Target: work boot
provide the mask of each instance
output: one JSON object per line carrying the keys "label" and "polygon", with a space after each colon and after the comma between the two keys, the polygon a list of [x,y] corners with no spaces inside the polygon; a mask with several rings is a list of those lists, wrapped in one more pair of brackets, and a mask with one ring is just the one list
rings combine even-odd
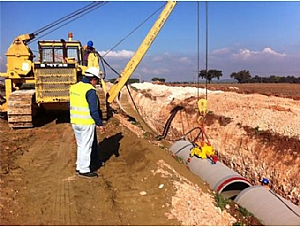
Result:
{"label": "work boot", "polygon": [[79,171],[79,176],[89,178],[97,178],[98,176],[99,175],[95,172],[93,172],[81,173]]}
{"label": "work boot", "polygon": [[96,164],[92,164],[90,167],[91,172],[95,172],[101,167],[105,166],[105,162],[101,161],[97,162]]}

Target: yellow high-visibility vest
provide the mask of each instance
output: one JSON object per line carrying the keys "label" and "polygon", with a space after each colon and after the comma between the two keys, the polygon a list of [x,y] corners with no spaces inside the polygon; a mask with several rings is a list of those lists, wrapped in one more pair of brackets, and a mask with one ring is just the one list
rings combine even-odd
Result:
{"label": "yellow high-visibility vest", "polygon": [[86,99],[86,93],[91,89],[95,89],[90,83],[86,83],[80,82],[70,87],[70,116],[71,122],[72,124],[83,125],[90,125],[95,124],[95,122],[91,116],[89,107],[88,103]]}

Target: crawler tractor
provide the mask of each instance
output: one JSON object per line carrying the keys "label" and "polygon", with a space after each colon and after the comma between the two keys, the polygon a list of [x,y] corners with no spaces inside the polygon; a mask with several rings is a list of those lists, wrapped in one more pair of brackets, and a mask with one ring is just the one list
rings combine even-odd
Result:
{"label": "crawler tractor", "polygon": [[[35,33],[30,34],[26,34],[16,37],[8,49],[6,54],[7,58],[7,72],[0,75],[5,78],[6,96],[6,102],[0,106],[0,112],[7,112],[9,126],[13,128],[28,127],[33,127],[33,118],[38,107],[48,110],[63,110],[68,108],[69,96],[69,86],[80,80],[86,69],[92,66],[99,67],[99,61],[102,58],[97,53],[89,54],[87,67],[83,65],[83,47],[79,41],[72,40],[72,34],[69,33],[68,42],[62,39],[54,41],[52,40],[38,41],[39,54],[38,58],[38,62],[33,62],[34,56],[27,44],[35,38]],[[102,77],[101,82],[103,92],[99,95],[100,103],[105,107],[101,108],[104,118],[109,116],[109,104],[113,102],[136,68],[141,61],[155,39],[176,5],[177,1],[168,1],[163,10],[134,55],[127,64],[125,68],[107,92],[106,85]]]}
{"label": "crawler tractor", "polygon": [[90,54],[88,61],[89,66],[83,66],[83,48],[80,41],[72,40],[72,33],[69,33],[67,41],[63,40],[48,40],[38,41],[38,61],[33,63],[34,55],[27,44],[34,38],[34,34],[26,34],[16,37],[8,49],[6,54],[7,58],[7,72],[0,75],[5,78],[5,84],[6,92],[5,96],[6,102],[0,106],[0,112],[7,112],[9,126],[13,128],[28,127],[33,127],[33,118],[36,113],[38,108],[42,108],[46,110],[67,110],[69,99],[69,87],[80,79],[87,67],[92,66],[99,67],[97,54]]}

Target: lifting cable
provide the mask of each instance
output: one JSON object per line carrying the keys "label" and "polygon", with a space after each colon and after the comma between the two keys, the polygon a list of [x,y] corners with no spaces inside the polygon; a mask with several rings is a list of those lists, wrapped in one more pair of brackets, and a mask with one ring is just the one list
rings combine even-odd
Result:
{"label": "lifting cable", "polygon": [[151,18],[159,11],[164,7],[166,6],[164,5],[160,7],[147,18],[135,28],[122,39],[116,44],[106,52],[103,56],[104,57],[115,48],[119,45],[131,35],[136,31],[143,25]]}
{"label": "lifting cable", "polygon": [[[197,94],[198,100],[200,99],[199,88],[200,84],[199,80],[200,74],[200,19],[199,17],[200,13],[199,6],[200,2],[198,0],[197,2]],[[171,114],[167,121],[165,125],[163,134],[157,137],[157,140],[165,139],[169,130],[171,123],[178,111],[179,111],[185,108],[180,106],[176,106],[171,112]],[[198,127],[195,127],[181,137],[180,139],[186,139],[185,137],[189,134],[196,129],[200,129],[200,132],[202,132],[202,129]],[[194,141],[196,140],[199,135],[199,132],[198,134]],[[175,141],[179,140],[177,139],[173,140]],[[182,129],[183,131],[185,130],[183,129]]]}
{"label": "lifting cable", "polygon": [[[197,80],[197,93],[198,101],[200,98],[199,90],[200,88],[200,80],[199,82],[200,74],[200,16],[199,18],[200,13],[200,9],[199,5],[200,3],[198,0],[197,5],[197,73],[198,71]],[[205,36],[206,42],[205,64],[205,83],[206,101],[208,98],[208,88],[207,90],[208,84],[208,3],[206,0],[206,21],[206,32]]]}
{"label": "lifting cable", "polygon": [[[200,84],[199,80],[200,76],[200,6],[199,8],[200,3],[201,2],[197,1],[197,96],[199,101],[200,99],[200,91],[199,93],[200,88]],[[171,114],[166,123],[163,134],[156,138],[159,139],[165,139],[170,127],[170,125],[177,112],[185,108],[181,107],[180,109],[180,106],[176,106],[171,112]],[[200,131],[195,138],[193,142],[193,144],[202,133],[202,136],[207,138],[208,141],[208,137],[204,131],[203,118],[202,120],[202,127],[196,127],[192,129],[179,139],[185,139],[185,137],[196,129],[199,129]],[[206,4],[206,49],[208,49],[208,24],[207,1]],[[208,64],[207,55],[208,57],[208,53],[206,50],[206,72],[207,72]],[[207,73],[206,74],[206,101],[207,99]]]}
{"label": "lifting cable", "polygon": [[[100,1],[98,2],[93,2],[82,8],[75,11],[71,13],[66,16],[62,17],[51,23],[39,29],[33,33],[35,37],[45,32],[50,29],[52,29],[52,30],[42,35],[40,38],[45,36],[64,26],[85,15],[106,4],[107,2]],[[35,39],[32,39],[29,43],[33,41]],[[56,26],[59,26],[55,28],[52,28]]]}
{"label": "lifting cable", "polygon": [[[197,1],[197,74],[198,72],[197,79],[197,95],[198,99],[197,103],[199,110],[200,116],[197,121],[201,124],[201,129],[200,131],[194,140],[193,143],[195,142],[197,138],[201,136],[202,143],[203,143],[205,138],[207,139],[209,146],[210,144],[207,134],[205,133],[204,126],[205,117],[207,109],[207,100],[208,96],[207,94],[208,88],[207,90],[208,70],[208,3],[206,0],[206,12],[205,10],[206,16],[206,20],[205,18],[206,26],[206,35],[205,33],[206,39],[206,44],[205,65],[205,79],[206,83],[205,86],[205,90],[206,94],[205,99],[200,99],[200,80],[199,82],[200,74],[200,3],[201,2]],[[195,127],[195,128],[189,131],[187,134],[192,132],[195,129],[199,127]]]}
{"label": "lifting cable", "polygon": [[[104,57],[111,51],[119,45],[131,35],[135,32],[151,18],[167,4],[166,2],[164,5],[160,7],[156,10],[149,16],[143,21],[135,28],[122,39],[115,45],[111,48],[102,56],[98,53],[98,55],[103,62],[114,72],[120,77],[121,77],[120,73],[119,73],[105,61]],[[156,134],[157,136],[157,133],[152,130],[148,125],[142,117],[134,100],[131,94],[130,90],[128,86],[128,81],[125,85],[127,89],[128,93],[133,104],[137,113],[145,125],[147,125],[149,129],[151,129],[152,133]]]}
{"label": "lifting cable", "polygon": [[197,96],[198,100],[200,99],[199,88],[199,84],[200,84],[199,80],[200,74],[200,23],[199,14],[200,16],[199,4],[200,4],[198,0],[197,2],[197,89],[198,87],[197,92]]}
{"label": "lifting cable", "polygon": [[206,81],[205,79],[206,83],[206,87],[205,85],[206,91],[206,101],[208,98],[207,92],[208,94],[207,89],[208,73],[208,3],[206,0]]}
{"label": "lifting cable", "polygon": [[120,73],[119,73],[114,69],[113,68],[113,67],[108,64],[104,58],[106,55],[119,45],[131,35],[135,32],[151,18],[160,10],[166,5],[164,5],[160,7],[149,16],[141,23],[129,33],[122,39],[116,44],[111,48],[102,56],[97,52],[99,57],[101,60],[102,61],[115,73],[120,77]]}
{"label": "lifting cable", "polygon": [[[157,134],[157,133],[152,130],[145,121],[142,117],[134,100],[130,91],[129,86],[128,88],[128,83],[125,84],[125,85],[127,89],[128,93],[133,104],[137,113],[145,125],[148,126],[149,129],[151,129],[152,133]],[[105,59],[98,53],[99,58],[100,57],[102,65],[103,63],[103,62],[114,72],[120,77],[121,76],[120,73],[119,73],[105,61]],[[104,69],[104,66],[103,67]]]}

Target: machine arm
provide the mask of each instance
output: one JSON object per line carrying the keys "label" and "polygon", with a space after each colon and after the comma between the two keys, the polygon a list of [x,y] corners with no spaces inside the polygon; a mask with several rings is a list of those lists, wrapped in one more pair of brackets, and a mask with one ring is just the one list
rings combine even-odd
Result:
{"label": "machine arm", "polygon": [[145,38],[132,58],[127,64],[125,68],[118,79],[116,80],[114,84],[111,88],[108,93],[108,97],[107,102],[112,103],[115,98],[121,90],[135,70],[138,65],[139,64],[146,53],[157,36],[169,16],[173,10],[177,2],[175,1],[168,1],[164,9],[161,13],[159,17]]}

